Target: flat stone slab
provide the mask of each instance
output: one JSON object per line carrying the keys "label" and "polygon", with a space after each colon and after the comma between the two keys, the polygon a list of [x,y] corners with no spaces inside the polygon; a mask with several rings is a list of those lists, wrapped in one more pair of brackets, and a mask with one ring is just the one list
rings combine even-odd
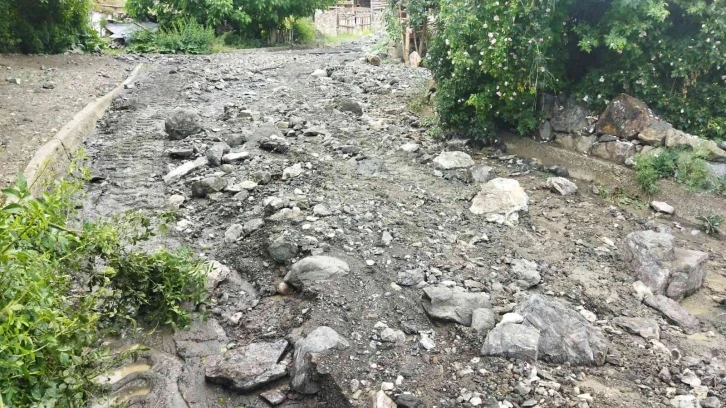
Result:
{"label": "flat stone slab", "polygon": [[248,391],[287,375],[287,369],[285,364],[278,364],[289,344],[285,339],[272,343],[254,343],[247,346],[226,351],[223,355],[210,357],[205,369],[205,377],[207,381],[220,384],[239,391]]}

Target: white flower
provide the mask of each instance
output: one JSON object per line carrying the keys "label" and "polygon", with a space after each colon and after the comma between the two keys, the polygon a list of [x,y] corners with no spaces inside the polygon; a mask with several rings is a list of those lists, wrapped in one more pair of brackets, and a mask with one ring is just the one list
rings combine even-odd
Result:
{"label": "white flower", "polygon": [[494,19],[495,22],[498,22],[499,20],[499,16],[497,15],[495,15],[493,19]]}
{"label": "white flower", "polygon": [[707,38],[706,42],[709,43],[710,43],[711,39],[709,38]]}
{"label": "white flower", "polygon": [[545,67],[540,67],[540,72],[544,72],[543,73],[546,71]]}
{"label": "white flower", "polygon": [[449,39],[445,39],[445,43],[448,47],[450,44],[450,43]]}
{"label": "white flower", "polygon": [[483,56],[484,55],[484,51],[481,51],[480,54],[481,55]]}
{"label": "white flower", "polygon": [[501,97],[501,92],[496,92],[496,95],[500,97]]}
{"label": "white flower", "polygon": [[480,59],[478,63],[480,67],[481,66],[482,66],[483,63]]}
{"label": "white flower", "polygon": [[602,83],[606,80],[605,79],[602,75],[599,80],[600,83]]}
{"label": "white flower", "polygon": [[504,86],[508,86],[508,81],[505,81],[504,84]]}
{"label": "white flower", "polygon": [[597,97],[597,99],[601,99],[601,94],[598,94]]}
{"label": "white flower", "polygon": [[682,115],[684,113],[684,109],[681,109],[680,112]]}
{"label": "white flower", "polygon": [[490,40],[491,44],[496,44],[497,40],[494,38],[493,38]]}
{"label": "white flower", "polygon": [[546,13],[550,13],[551,9],[549,8],[547,8],[546,11]]}
{"label": "white flower", "polygon": [[494,34],[491,32],[488,33],[488,38],[490,38],[490,39],[494,37]]}
{"label": "white flower", "polygon": [[486,28],[484,29],[488,28],[488,24],[484,23],[483,28]]}
{"label": "white flower", "polygon": [[587,95],[583,97],[583,101],[587,102],[589,98]]}

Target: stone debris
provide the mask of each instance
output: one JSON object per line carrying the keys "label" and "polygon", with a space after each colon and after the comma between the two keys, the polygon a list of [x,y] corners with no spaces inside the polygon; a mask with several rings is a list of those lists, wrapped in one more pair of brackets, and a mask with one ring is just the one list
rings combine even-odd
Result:
{"label": "stone debris", "polygon": [[282,377],[287,374],[287,368],[285,364],[279,363],[288,345],[287,340],[280,340],[273,343],[253,343],[247,346],[226,351],[223,355],[210,358],[205,368],[205,377],[208,381],[224,385],[238,391],[249,391]]}
{"label": "stone debris", "polygon": [[519,213],[528,211],[529,198],[518,182],[512,179],[495,178],[482,186],[481,190],[473,200],[469,210],[474,214],[479,215],[484,215],[487,221],[502,224],[512,225],[517,223],[519,219]]}
{"label": "stone debris", "polygon": [[467,292],[458,287],[454,289],[443,287],[428,287],[423,290],[422,306],[431,317],[446,321],[452,321],[465,326],[471,326],[472,320],[472,314],[475,309],[483,308],[487,308],[491,309],[490,296],[485,293],[475,293]]}
{"label": "stone debris", "polygon": [[292,379],[291,384],[292,389],[303,394],[312,394],[316,393],[320,390],[320,386],[315,380],[315,369],[313,359],[318,356],[331,354],[337,351],[343,350],[349,348],[349,343],[332,328],[325,326],[321,326],[312,331],[307,337],[299,340],[295,343],[292,367],[290,374]]}
{"label": "stone debris", "polygon": [[346,275],[350,272],[350,268],[346,262],[340,259],[328,256],[312,256],[303,259],[294,264],[290,270],[285,276],[284,281],[296,287],[301,288],[313,284],[333,280]]}

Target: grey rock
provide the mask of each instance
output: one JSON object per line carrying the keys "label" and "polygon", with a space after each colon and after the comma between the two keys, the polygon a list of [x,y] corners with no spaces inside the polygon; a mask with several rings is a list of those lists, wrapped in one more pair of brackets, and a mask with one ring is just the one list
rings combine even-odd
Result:
{"label": "grey rock", "polygon": [[675,212],[675,208],[665,202],[657,201],[651,201],[650,206],[657,212],[668,214],[672,214]]}
{"label": "grey rock", "polygon": [[205,155],[208,160],[209,166],[214,167],[220,166],[222,163],[222,159],[225,153],[228,153],[230,149],[230,146],[223,142],[219,142],[214,144],[208,148]]}
{"label": "grey rock", "polygon": [[254,218],[244,223],[243,228],[243,230],[245,234],[249,234],[261,228],[265,225],[265,223],[264,219],[260,218]]}
{"label": "grey rock", "polygon": [[288,167],[283,170],[282,179],[283,180],[285,180],[297,177],[301,175],[304,171],[302,167],[302,163],[297,163],[293,165]]}
{"label": "grey rock", "polygon": [[243,234],[244,230],[243,226],[240,224],[233,224],[225,231],[224,238],[225,243],[233,243]]}
{"label": "grey rock", "polygon": [[718,397],[712,396],[711,396],[702,401],[701,404],[703,408],[722,408],[722,406],[721,402]]}
{"label": "grey rock", "polygon": [[649,295],[644,298],[644,303],[650,307],[662,313],[668,320],[684,329],[685,333],[692,334],[698,330],[699,324],[698,320],[674,300],[662,295]]}
{"label": "grey rock", "polygon": [[605,135],[601,135],[597,140],[598,143],[605,143],[617,141],[619,139],[615,136],[606,134]]}
{"label": "grey rock", "polygon": [[293,242],[289,240],[284,236],[279,236],[271,242],[268,248],[268,252],[270,255],[277,263],[282,264],[295,257],[298,253],[298,245]]}
{"label": "grey rock", "polygon": [[261,393],[260,392],[260,397],[271,405],[276,406],[281,404],[285,401],[286,397],[285,393],[280,390],[271,390]]}
{"label": "grey rock", "polygon": [[15,85],[21,85],[21,79],[16,77],[8,77],[7,80],[8,83]]}
{"label": "grey rock", "polygon": [[223,155],[221,159],[222,163],[231,164],[237,163],[247,159],[250,157],[249,152],[244,151],[246,152],[234,152]]}
{"label": "grey rock", "polygon": [[666,134],[668,130],[672,129],[672,125],[664,121],[659,120],[655,120],[646,128],[641,131],[638,135],[638,139],[645,145],[657,146],[661,146],[665,140]]}
{"label": "grey rock", "polygon": [[536,262],[522,259],[512,260],[511,269],[513,275],[521,289],[527,289],[540,283],[541,277],[537,270],[538,266]]}
{"label": "grey rock", "polygon": [[502,224],[510,225],[518,222],[519,216],[519,212],[524,212],[528,211],[529,198],[516,180],[500,178],[496,178],[486,183],[482,186],[481,190],[473,200],[469,210],[474,214],[479,215],[484,215],[487,221]]}
{"label": "grey rock", "polygon": [[257,183],[261,185],[265,185],[270,183],[272,178],[270,173],[265,171],[257,171],[259,172],[255,172],[250,175],[250,179]]}
{"label": "grey rock", "polygon": [[332,212],[326,205],[322,204],[318,204],[313,207],[313,214],[317,216],[324,217],[326,217],[332,215]]}
{"label": "grey rock", "polygon": [[707,162],[708,165],[711,173],[712,173],[717,177],[726,177],[726,163],[721,163]]}
{"label": "grey rock", "polygon": [[538,129],[539,140],[548,142],[554,140],[554,134],[552,126],[549,120],[542,122]]}
{"label": "grey rock", "polygon": [[227,135],[223,137],[224,142],[226,142],[229,146],[233,148],[236,147],[243,145],[247,140],[246,136],[240,133],[233,133]]}
{"label": "grey rock", "polygon": [[205,377],[207,381],[224,385],[239,391],[249,391],[286,375],[287,371],[286,365],[279,363],[288,345],[287,340],[280,340],[273,343],[254,343],[247,346],[226,351],[222,356],[214,356],[210,358],[205,368]]}
{"label": "grey rock", "polygon": [[164,182],[168,184],[177,180],[181,178],[196,169],[207,165],[208,161],[206,157],[200,157],[193,161],[188,161],[172,170],[163,177]]}
{"label": "grey rock", "polygon": [[288,152],[289,148],[289,144],[285,140],[279,139],[273,138],[275,139],[269,138],[262,138],[259,142],[259,148],[266,151],[274,153],[278,153],[283,154]]}
{"label": "grey rock", "polygon": [[175,108],[165,122],[165,129],[171,140],[180,140],[197,133],[201,132],[201,118],[195,110],[183,108]]}
{"label": "grey rock", "polygon": [[372,407],[373,408],[397,408],[397,404],[393,402],[393,400],[382,390],[378,390],[380,391],[376,392]]}
{"label": "grey rock", "polygon": [[425,277],[424,272],[419,269],[415,269],[411,270],[403,271],[398,272],[396,283],[402,286],[415,286],[424,281]]}
{"label": "grey rock", "polygon": [[381,160],[376,158],[371,159],[361,160],[356,162],[356,172],[360,175],[367,176],[371,176],[379,172],[383,164]]}
{"label": "grey rock", "polygon": [[578,191],[578,186],[571,181],[563,177],[551,177],[547,179],[547,186],[550,190],[563,196],[572,195]]}
{"label": "grey rock", "polygon": [[551,120],[551,126],[556,132],[569,133],[577,133],[588,127],[587,112],[584,106],[576,102],[574,98],[570,98],[564,105],[555,106],[554,114]]}
{"label": "grey rock", "polygon": [[456,288],[452,289],[444,287],[427,287],[423,289],[422,304],[425,310],[431,317],[446,321],[452,321],[467,326],[471,326],[473,310],[481,308],[491,308],[490,298],[488,294],[481,292],[477,293],[467,292],[460,288]]}
{"label": "grey rock", "polygon": [[600,365],[604,364],[608,349],[608,344],[602,333],[591,325],[581,314],[557,301],[549,299],[541,295],[532,295],[516,309],[524,318],[523,325],[530,326],[539,330],[539,358],[555,364],[569,363],[573,365]]}
{"label": "grey rock", "polygon": [[250,140],[259,142],[264,139],[276,138],[280,138],[283,136],[280,130],[272,123],[266,122],[261,124],[253,130]]}
{"label": "grey rock", "polygon": [[330,281],[348,274],[350,270],[349,265],[344,261],[340,259],[328,256],[312,256],[303,259],[294,264],[290,270],[284,278],[284,281],[291,284],[296,287],[300,288],[314,283]]}
{"label": "grey rock", "polygon": [[614,141],[616,142],[604,143],[598,143],[593,145],[590,151],[591,155],[608,161],[620,164],[625,164],[626,160],[634,156],[637,153],[635,144],[627,141]]}
{"label": "grey rock", "polygon": [[529,361],[536,361],[538,357],[538,351],[540,340],[540,334],[538,329],[528,326],[519,324],[510,323],[496,326],[488,333],[480,353],[485,356],[496,356],[508,358],[514,358]]}
{"label": "grey rock", "polygon": [[42,84],[42,88],[45,89],[51,90],[55,88],[55,84],[51,82],[46,82]]}
{"label": "grey rock", "polygon": [[421,400],[413,394],[400,394],[395,401],[399,408],[419,408],[421,405]]}
{"label": "grey rock", "polygon": [[190,148],[178,148],[176,149],[171,149],[166,153],[170,156],[169,157],[177,159],[188,158],[192,157],[194,154],[194,149]]}
{"label": "grey rock", "polygon": [[355,155],[359,154],[361,150],[360,147],[353,145],[346,145],[348,146],[343,146],[341,149],[341,153],[351,155]]}
{"label": "grey rock", "polygon": [[472,320],[471,327],[475,330],[480,334],[484,334],[486,333],[495,327],[496,323],[495,315],[492,309],[486,308],[481,308],[473,310],[472,315]]}
{"label": "grey rock", "polygon": [[381,331],[380,335],[381,341],[385,342],[394,343],[404,343],[406,339],[405,333],[400,330],[395,330],[391,328],[386,328]]}
{"label": "grey rock", "polygon": [[474,165],[474,162],[470,155],[460,151],[452,151],[448,152],[442,152],[435,158],[433,160],[434,165],[439,169],[444,170],[449,170],[463,168],[468,168]]}
{"label": "grey rock", "polygon": [[483,165],[476,165],[472,167],[471,166],[470,171],[472,180],[476,183],[485,183],[489,181],[493,178],[493,168],[489,166]]}
{"label": "grey rock", "polygon": [[600,133],[610,134],[629,139],[634,138],[654,121],[654,116],[651,111],[645,103],[627,94],[621,94],[612,100],[598,120],[597,131]]}
{"label": "grey rock", "polygon": [[192,196],[198,198],[204,198],[213,193],[221,191],[227,186],[227,181],[221,177],[211,176],[194,182],[191,187],[192,191]]}
{"label": "grey rock", "polygon": [[315,394],[320,390],[320,386],[315,380],[315,368],[312,361],[315,356],[326,355],[332,354],[336,351],[343,350],[349,347],[349,343],[341,336],[331,328],[326,326],[321,326],[312,331],[307,337],[299,340],[295,344],[295,349],[293,357],[293,363],[291,371],[291,388],[296,391],[305,394]]}
{"label": "grey rock", "polygon": [[390,232],[386,231],[383,231],[381,238],[381,245],[385,247],[386,247],[390,246],[393,240],[393,237]]}
{"label": "grey rock", "polygon": [[726,151],[720,148],[714,141],[710,140],[702,139],[697,136],[691,135],[675,129],[669,129],[666,133],[665,142],[665,146],[669,148],[689,148],[697,151],[706,158],[706,160],[717,162],[726,162]]}
{"label": "grey rock", "polygon": [[402,145],[400,146],[400,150],[401,150],[408,153],[413,153],[419,150],[420,149],[420,145],[416,143],[410,142],[409,142]]}
{"label": "grey rock", "polygon": [[671,405],[676,408],[700,408],[702,407],[695,395],[679,395],[670,400]]}
{"label": "grey rock", "polygon": [[633,334],[638,335],[646,339],[659,339],[660,335],[660,328],[657,322],[652,319],[632,317],[626,317],[618,316],[611,321],[616,325],[624,329]]}

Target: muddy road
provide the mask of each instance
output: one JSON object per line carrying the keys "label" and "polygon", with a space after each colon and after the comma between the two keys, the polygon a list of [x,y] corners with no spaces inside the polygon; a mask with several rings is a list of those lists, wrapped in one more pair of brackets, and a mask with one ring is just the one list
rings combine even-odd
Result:
{"label": "muddy road", "polygon": [[[428,71],[395,64],[371,65],[365,62],[367,42],[310,50],[259,51],[208,56],[152,56],[135,86],[117,99],[86,146],[97,182],[89,185],[84,215],[90,217],[128,210],[175,211],[176,221],[156,245],[191,247],[204,258],[219,262],[210,281],[210,303],[189,330],[159,332],[127,341],[144,343],[153,349],[113,378],[117,400],[141,407],[394,407],[618,407],[702,406],[719,407],[725,396],[725,310],[713,299],[726,291],[724,244],[637,205],[618,206],[591,193],[590,185],[580,184],[578,193],[562,197],[544,186],[549,174],[535,160],[513,156],[493,148],[475,149],[460,141],[442,141],[428,136],[421,120],[407,110],[407,102],[428,85]],[[705,286],[682,302],[699,322],[684,329],[636,297],[634,270],[621,256],[628,233],[645,229],[673,235],[676,245],[708,254]],[[507,213],[501,225],[469,210],[485,182],[496,179],[516,180],[528,197],[525,207]],[[486,199],[509,197],[509,191],[499,190]]]}

